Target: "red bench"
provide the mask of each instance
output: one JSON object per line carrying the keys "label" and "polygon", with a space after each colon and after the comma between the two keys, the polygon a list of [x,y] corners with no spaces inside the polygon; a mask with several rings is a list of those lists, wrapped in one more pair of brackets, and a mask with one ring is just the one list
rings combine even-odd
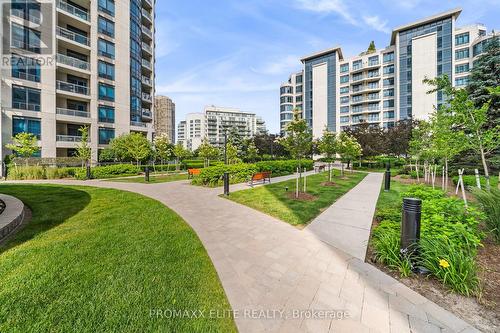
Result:
{"label": "red bench", "polygon": [[261,182],[265,185],[266,181],[270,183],[271,181],[271,172],[259,172],[252,175],[250,185],[253,186],[254,184],[254,182]]}
{"label": "red bench", "polygon": [[201,169],[188,169],[188,179],[190,179],[194,177],[195,176],[200,175]]}

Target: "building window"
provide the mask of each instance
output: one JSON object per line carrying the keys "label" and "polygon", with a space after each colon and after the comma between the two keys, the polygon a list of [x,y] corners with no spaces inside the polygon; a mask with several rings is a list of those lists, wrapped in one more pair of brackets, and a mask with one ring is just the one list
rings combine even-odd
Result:
{"label": "building window", "polygon": [[114,44],[103,39],[99,39],[98,42],[98,55],[107,57],[113,59],[115,58],[115,48]]}
{"label": "building window", "polygon": [[110,37],[114,37],[115,33],[115,27],[114,22],[111,21],[101,16],[99,16],[98,21],[98,32],[106,35]]}
{"label": "building window", "polygon": [[349,106],[341,106],[340,109],[340,113],[349,113]]}
{"label": "building window", "polygon": [[114,123],[115,121],[115,109],[112,107],[101,105],[100,105],[98,109],[98,114],[99,122],[110,123]]}
{"label": "building window", "polygon": [[383,118],[386,119],[394,119],[395,115],[395,112],[393,111],[385,111],[383,114]]}
{"label": "building window", "polygon": [[[390,100],[384,100],[383,103],[383,107],[386,108],[390,108],[394,107],[394,100],[392,99]],[[410,95],[409,97],[411,97]]]}
{"label": "building window", "polygon": [[14,136],[20,133],[30,133],[36,136],[40,141],[41,137],[41,123],[39,119],[32,118],[18,117],[13,117],[13,127],[12,132],[13,136]]}
{"label": "building window", "polygon": [[105,144],[103,145],[109,144],[111,140],[115,138],[115,130],[110,128],[99,128],[98,132],[99,138],[99,144]]}
{"label": "building window", "polygon": [[34,59],[14,54],[11,58],[12,73],[12,77],[26,80],[36,82],[40,82],[40,64]]}
{"label": "building window", "polygon": [[389,74],[393,74],[394,72],[394,65],[390,65],[388,66],[384,66],[383,71],[385,75]]}
{"label": "building window", "polygon": [[394,96],[394,90],[393,88],[391,89],[384,89],[384,97]]}
{"label": "building window", "polygon": [[349,97],[347,96],[342,97],[340,98],[340,102],[341,104],[345,104],[349,103]]}
{"label": "building window", "polygon": [[354,61],[353,64],[352,68],[353,70],[357,70],[362,68],[362,60],[356,60],[358,61]]}
{"label": "building window", "polygon": [[34,111],[40,111],[41,107],[40,108],[41,102],[41,94],[39,89],[36,89],[14,85],[12,87],[12,108],[15,109]]}
{"label": "building window", "polygon": [[102,83],[99,83],[98,89],[99,93],[99,98],[100,100],[113,101],[114,103],[115,97],[115,87],[113,86]]}
{"label": "building window", "polygon": [[283,87],[282,86],[280,90],[281,94],[293,94],[293,87],[287,86]]}
{"label": "building window", "polygon": [[16,16],[29,21],[33,23],[40,24],[41,8],[40,3],[33,1],[25,1],[27,0],[22,1],[16,0],[18,1],[11,1],[11,13]]}
{"label": "building window", "polygon": [[373,56],[368,58],[368,65],[370,66],[374,66],[379,64],[379,56]]}
{"label": "building window", "polygon": [[469,48],[464,48],[455,51],[455,60],[457,60],[464,59],[469,57]]}
{"label": "building window", "polygon": [[280,98],[280,100],[281,104],[288,103],[293,103],[293,97],[291,96],[284,96]]}
{"label": "building window", "polygon": [[349,87],[347,86],[343,87],[340,87],[340,94],[344,94],[349,93]]}
{"label": "building window", "polygon": [[349,81],[349,75],[343,75],[345,76],[341,76],[340,79],[340,83],[348,83]]}
{"label": "building window", "polygon": [[393,62],[394,60],[394,52],[389,52],[391,53],[387,53],[383,54],[383,62],[386,63]]}
{"label": "building window", "polygon": [[455,86],[460,87],[466,86],[468,83],[469,77],[467,76],[463,77],[457,78],[455,80]]}
{"label": "building window", "polygon": [[348,123],[349,121],[349,116],[343,116],[341,117],[340,118],[340,122],[343,123]]}
{"label": "building window", "polygon": [[469,33],[467,32],[468,33],[463,33],[455,36],[455,43],[457,46],[469,43]]}
{"label": "building window", "polygon": [[394,78],[386,78],[388,79],[384,79],[383,82],[383,86],[385,87],[389,86],[393,86],[394,84]]}
{"label": "building window", "polygon": [[354,82],[355,81],[358,81],[362,79],[363,79],[363,74],[361,73],[357,73],[359,74],[354,74],[352,78]]}
{"label": "building window", "polygon": [[469,70],[469,65],[467,62],[466,64],[456,65],[455,68],[455,73],[459,74],[460,73],[468,72]]}
{"label": "building window", "polygon": [[303,76],[301,75],[297,75],[296,78],[296,84],[301,84],[303,81]]}
{"label": "building window", "polygon": [[98,2],[98,6],[99,10],[112,16],[114,16],[115,10],[115,4],[113,0],[99,0]]}
{"label": "building window", "polygon": [[98,65],[98,69],[99,77],[111,80],[115,80],[115,69],[114,65],[103,61],[99,60]]}
{"label": "building window", "polygon": [[348,72],[349,70],[349,64],[347,63],[348,64],[344,64],[340,65],[340,72],[343,73]]}
{"label": "building window", "polygon": [[299,86],[297,86],[296,89],[296,93],[302,93],[303,91],[303,86],[301,85]]}
{"label": "building window", "polygon": [[40,53],[41,51],[40,47],[41,43],[41,33],[33,29],[13,23],[12,22],[11,31],[11,47],[16,48],[27,50],[34,53]]}

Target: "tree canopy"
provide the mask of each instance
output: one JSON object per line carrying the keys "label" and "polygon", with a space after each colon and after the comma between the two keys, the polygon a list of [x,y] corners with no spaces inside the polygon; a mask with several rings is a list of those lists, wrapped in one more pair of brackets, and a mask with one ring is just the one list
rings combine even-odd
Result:
{"label": "tree canopy", "polygon": [[25,158],[31,157],[35,154],[40,151],[37,141],[38,141],[37,137],[34,134],[23,132],[15,135],[12,139],[12,144],[6,144],[6,148],[11,150],[19,156]]}

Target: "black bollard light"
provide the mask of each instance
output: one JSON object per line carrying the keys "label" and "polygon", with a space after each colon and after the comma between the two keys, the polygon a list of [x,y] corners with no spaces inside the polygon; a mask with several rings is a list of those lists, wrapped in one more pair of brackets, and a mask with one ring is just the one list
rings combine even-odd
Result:
{"label": "black bollard light", "polygon": [[145,181],[148,182],[150,181],[150,173],[149,166],[146,166],[145,169]]}
{"label": "black bollard light", "polygon": [[227,172],[225,172],[223,176],[224,184],[224,194],[225,196],[229,196],[229,173]]}
{"label": "black bollard light", "polygon": [[404,198],[403,201],[402,213],[401,236],[401,249],[400,247],[401,254],[408,255],[418,254],[418,244],[420,240],[421,213],[422,205],[422,200],[414,198]]}
{"label": "black bollard light", "polygon": [[386,167],[385,176],[385,191],[390,191],[391,172],[390,169],[390,163],[387,163]]}
{"label": "black bollard light", "polygon": [[90,164],[87,164],[86,169],[86,179],[89,180],[91,179],[91,169]]}

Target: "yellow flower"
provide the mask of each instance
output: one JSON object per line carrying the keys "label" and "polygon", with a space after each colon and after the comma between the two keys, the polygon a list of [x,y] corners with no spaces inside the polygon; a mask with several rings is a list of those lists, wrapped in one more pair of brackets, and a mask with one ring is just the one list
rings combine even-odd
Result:
{"label": "yellow flower", "polygon": [[439,262],[439,265],[444,268],[447,268],[451,265],[448,263],[449,262],[443,259],[442,258]]}

